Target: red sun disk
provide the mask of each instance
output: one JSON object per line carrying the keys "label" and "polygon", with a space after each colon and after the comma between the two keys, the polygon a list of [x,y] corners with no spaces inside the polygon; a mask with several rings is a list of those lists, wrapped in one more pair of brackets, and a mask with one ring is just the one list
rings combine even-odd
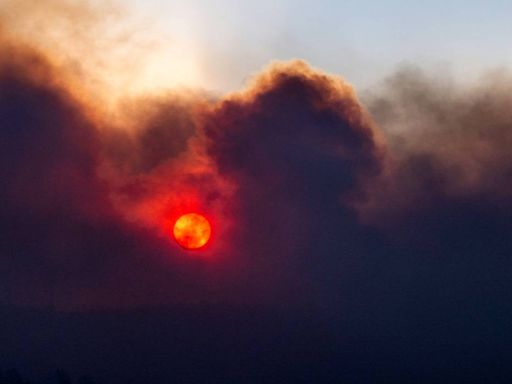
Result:
{"label": "red sun disk", "polygon": [[177,221],[174,223],[173,234],[175,241],[183,248],[189,250],[199,249],[205,246],[208,242],[211,236],[211,226],[207,219],[202,215],[195,213],[188,213],[179,217]]}

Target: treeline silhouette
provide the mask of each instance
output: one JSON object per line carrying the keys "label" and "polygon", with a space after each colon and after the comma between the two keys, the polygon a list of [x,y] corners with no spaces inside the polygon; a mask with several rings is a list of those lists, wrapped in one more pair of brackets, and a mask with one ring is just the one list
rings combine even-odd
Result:
{"label": "treeline silhouette", "polygon": [[84,375],[79,377],[74,381],[67,372],[63,370],[58,370],[49,375],[45,378],[37,381],[29,380],[23,377],[18,370],[13,368],[14,369],[0,370],[0,384],[98,384],[96,380],[92,376],[88,375]]}

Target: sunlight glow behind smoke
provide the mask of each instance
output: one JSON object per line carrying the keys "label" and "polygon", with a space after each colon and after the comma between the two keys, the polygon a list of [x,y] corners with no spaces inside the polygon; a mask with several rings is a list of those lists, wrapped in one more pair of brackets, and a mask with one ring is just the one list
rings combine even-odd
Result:
{"label": "sunlight glow behind smoke", "polygon": [[163,33],[145,20],[110,2],[96,2],[78,3],[67,0],[61,1],[52,0],[39,3],[23,0],[19,1],[7,0],[1,5],[4,10],[3,31],[9,37],[41,51],[68,74],[70,67],[72,76],[83,90],[93,97],[100,97],[108,104],[113,104],[123,98],[173,88],[198,88],[204,83],[198,61],[199,56],[196,47],[183,36],[176,37]]}

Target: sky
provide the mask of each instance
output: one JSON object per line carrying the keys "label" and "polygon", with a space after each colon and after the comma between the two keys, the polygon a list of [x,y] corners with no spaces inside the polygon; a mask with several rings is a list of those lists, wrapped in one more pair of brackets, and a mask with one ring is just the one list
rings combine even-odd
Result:
{"label": "sky", "polygon": [[[0,7],[0,383],[20,384],[19,374],[33,383],[92,383],[134,383],[171,382],[196,383],[374,383],[511,382],[512,265],[512,78],[505,47],[507,4],[499,3],[402,4],[397,2],[371,6],[363,2],[335,4],[269,3],[206,4],[82,2],[67,0],[3,0]],[[203,248],[187,251],[172,238],[177,219],[190,212],[204,215],[211,225],[211,238]]]}
{"label": "sky", "polygon": [[217,89],[232,90],[239,88],[247,76],[259,70],[271,60],[305,59],[313,65],[330,72],[342,75],[359,89],[374,85],[402,63],[416,64],[433,71],[449,71],[460,79],[478,76],[484,71],[512,65],[508,39],[512,31],[509,21],[512,5],[506,1],[398,1],[260,1],[256,2],[218,1],[132,1],[128,4],[156,22],[161,30],[167,32],[171,40],[190,42],[203,62],[204,82]]}

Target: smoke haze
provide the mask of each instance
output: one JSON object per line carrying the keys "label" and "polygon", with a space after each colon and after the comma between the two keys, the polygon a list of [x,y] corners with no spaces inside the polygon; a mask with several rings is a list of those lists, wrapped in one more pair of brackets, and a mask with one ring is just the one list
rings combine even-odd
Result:
{"label": "smoke haze", "polygon": [[[7,2],[0,23],[0,276],[1,304],[74,310],[140,308],[180,305],[231,305],[237,308],[291,308],[311,311],[325,322],[326,339],[375,346],[369,351],[357,350],[364,361],[388,354],[400,361],[401,354],[414,379],[417,372],[435,376],[447,356],[463,353],[454,364],[483,367],[474,377],[486,377],[488,366],[506,361],[503,354],[510,339],[512,226],[512,78],[505,70],[464,85],[411,67],[400,69],[361,99],[344,79],[312,67],[302,60],[270,63],[241,90],[224,96],[199,88],[145,87],[146,79],[137,79],[139,64],[160,40],[133,38],[131,24],[122,22],[122,11],[112,5],[79,5],[61,1]],[[199,254],[187,254],[169,237],[176,217],[191,210],[205,213],[215,232],[209,246]],[[430,364],[417,361],[442,351]],[[334,351],[326,364],[336,371]],[[126,40],[133,51],[123,52]],[[348,364],[358,364],[345,353]],[[457,369],[447,369],[458,379]],[[139,58],[130,68],[130,57]],[[410,346],[419,341],[419,350]]]}

